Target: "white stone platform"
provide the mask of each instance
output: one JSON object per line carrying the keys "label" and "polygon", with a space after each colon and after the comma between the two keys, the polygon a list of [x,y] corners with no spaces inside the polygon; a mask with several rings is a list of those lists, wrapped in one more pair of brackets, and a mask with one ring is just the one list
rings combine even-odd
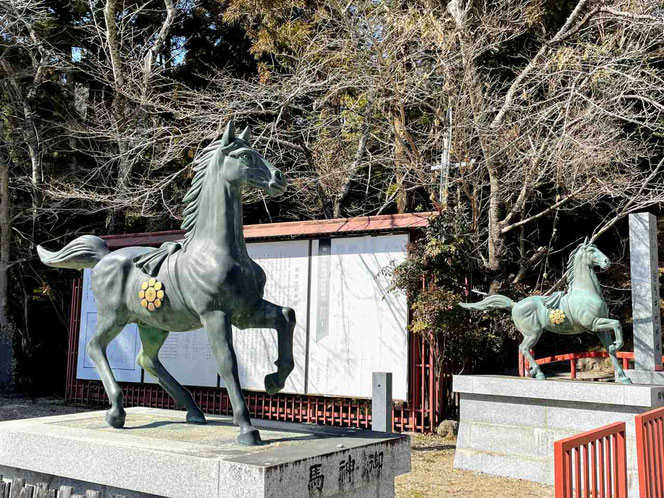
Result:
{"label": "white stone platform", "polygon": [[633,383],[638,384],[642,384],[659,385],[664,386],[664,371],[645,370],[629,369],[630,370],[625,370],[625,374],[631,379]]}
{"label": "white stone platform", "polygon": [[408,436],[351,429],[331,428],[312,425],[253,420],[265,444],[257,447],[240,446],[235,441],[238,429],[232,425],[230,417],[209,416],[207,425],[184,424],[185,412],[144,408],[129,408],[125,429],[111,429],[104,421],[104,411],[4,422],[0,423],[0,476],[26,478],[30,483],[47,482],[56,487],[63,484],[75,486],[75,493],[84,493],[85,489],[98,490],[107,498],[118,492],[132,498],[161,497],[183,498],[324,497],[332,496],[365,497],[394,497],[394,477],[410,471],[410,441]]}
{"label": "white stone platform", "polygon": [[554,441],[611,423],[626,421],[628,476],[630,496],[637,496],[638,484],[635,440],[634,415],[664,405],[664,386],[630,385],[601,382],[586,382],[566,380],[551,380],[541,381],[529,378],[497,376],[471,375],[453,377],[453,391],[460,393],[460,423],[454,467],[509,477],[525,479],[551,485],[554,483]]}

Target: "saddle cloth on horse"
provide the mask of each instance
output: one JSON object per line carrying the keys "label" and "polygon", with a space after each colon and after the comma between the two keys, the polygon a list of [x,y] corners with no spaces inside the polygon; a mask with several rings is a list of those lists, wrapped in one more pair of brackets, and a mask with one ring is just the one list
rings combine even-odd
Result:
{"label": "saddle cloth on horse", "polygon": [[175,253],[181,249],[182,245],[177,242],[165,242],[158,249],[154,249],[134,258],[133,261],[135,267],[144,273],[152,277],[156,277],[158,274],[161,266],[168,256]]}

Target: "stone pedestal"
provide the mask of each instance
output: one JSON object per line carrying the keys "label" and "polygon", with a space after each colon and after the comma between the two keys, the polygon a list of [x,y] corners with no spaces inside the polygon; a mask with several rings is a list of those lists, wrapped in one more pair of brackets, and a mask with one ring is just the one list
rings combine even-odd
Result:
{"label": "stone pedestal", "polygon": [[114,494],[123,494],[130,498],[165,497],[180,498],[329,497],[394,497],[394,476],[410,471],[410,439],[406,436],[366,431],[267,421],[254,421],[265,443],[263,446],[247,447],[236,444],[237,428],[232,426],[230,417],[208,416],[208,425],[193,425],[184,423],[185,412],[144,408],[127,409],[127,427],[119,430],[108,427],[104,421],[104,411],[0,423],[0,473],[7,477],[25,477],[30,483],[47,482],[56,487],[64,484],[74,486],[76,494],[88,489],[101,491],[104,498],[109,498]]}
{"label": "stone pedestal", "polygon": [[615,422],[626,421],[628,476],[630,496],[637,496],[638,487],[634,415],[664,405],[664,386],[627,385],[611,383],[558,380],[539,381],[529,378],[494,376],[454,376],[452,389],[460,394],[460,422],[454,466],[459,468],[503,476],[524,479],[552,485],[554,481],[554,441]]}

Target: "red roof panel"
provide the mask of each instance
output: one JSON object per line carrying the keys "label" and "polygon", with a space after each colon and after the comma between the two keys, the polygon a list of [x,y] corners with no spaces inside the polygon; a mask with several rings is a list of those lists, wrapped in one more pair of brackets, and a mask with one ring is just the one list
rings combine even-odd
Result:
{"label": "red roof panel", "polygon": [[[302,221],[245,225],[244,229],[245,239],[298,238],[315,237],[377,231],[403,231],[427,226],[428,220],[432,213],[413,213],[321,220]],[[164,242],[182,240],[185,230],[174,230],[146,233],[110,235],[102,237],[111,249],[137,245],[159,245]]]}

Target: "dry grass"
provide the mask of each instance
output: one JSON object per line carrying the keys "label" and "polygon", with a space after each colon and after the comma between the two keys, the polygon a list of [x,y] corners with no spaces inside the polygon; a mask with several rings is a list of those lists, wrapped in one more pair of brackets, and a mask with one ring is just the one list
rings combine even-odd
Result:
{"label": "dry grass", "polygon": [[412,471],[408,474],[396,477],[396,498],[439,498],[443,497],[492,498],[513,498],[519,496],[534,498],[553,496],[553,488],[523,480],[503,478],[469,471],[453,469],[455,442],[438,436],[417,434],[412,436]]}

